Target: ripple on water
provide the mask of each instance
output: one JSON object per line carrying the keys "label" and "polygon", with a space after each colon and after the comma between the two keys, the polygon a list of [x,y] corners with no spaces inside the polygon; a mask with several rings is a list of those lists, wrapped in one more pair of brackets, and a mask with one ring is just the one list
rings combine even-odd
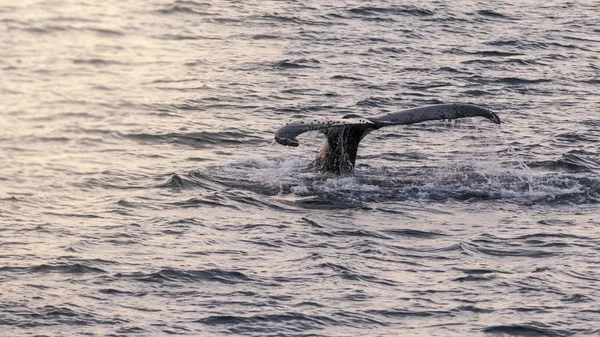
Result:
{"label": "ripple on water", "polygon": [[502,325],[492,326],[484,329],[483,332],[495,335],[519,336],[538,337],[547,337],[545,336],[558,337],[569,336],[572,334],[563,332],[565,331],[555,330],[550,328],[544,324],[535,323],[531,324],[524,324],[506,325]]}
{"label": "ripple on water", "polygon": [[238,131],[204,132],[182,133],[154,134],[143,133],[135,134],[124,134],[122,137],[136,141],[142,144],[159,144],[164,143],[189,146],[195,148],[216,147],[221,148],[229,146],[242,145],[253,145],[262,143],[266,143],[264,139],[255,136],[246,131]]}
{"label": "ripple on water", "polygon": [[118,276],[122,278],[132,278],[140,282],[153,282],[165,284],[191,283],[212,282],[216,282],[226,284],[236,284],[240,283],[253,282],[253,279],[238,271],[229,271],[218,269],[196,270],[182,270],[169,268],[165,268],[157,272],[148,274],[140,273],[131,274],[127,275],[123,274]]}
{"label": "ripple on water", "polygon": [[319,66],[320,62],[318,60],[314,59],[304,59],[292,60],[286,59],[280,61],[275,64],[275,67],[279,69],[292,69],[315,68],[319,68]]}
{"label": "ripple on water", "polygon": [[276,333],[289,332],[298,333],[317,328],[318,329],[327,326],[334,326],[338,324],[336,320],[325,316],[311,315],[295,312],[286,312],[288,313],[241,316],[221,315],[213,315],[194,321],[200,323],[211,326],[222,326],[226,327],[228,332],[233,333]]}

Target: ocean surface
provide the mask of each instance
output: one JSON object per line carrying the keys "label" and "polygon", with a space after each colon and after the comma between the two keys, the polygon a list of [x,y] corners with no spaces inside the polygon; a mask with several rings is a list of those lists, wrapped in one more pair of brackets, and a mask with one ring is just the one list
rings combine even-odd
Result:
{"label": "ocean surface", "polygon": [[[173,1],[9,0],[0,2],[0,336],[14,336],[600,336],[600,2],[593,0],[569,1],[224,1]],[[297,149],[273,143],[274,131],[290,120],[311,117],[339,117],[349,113],[370,116],[436,103],[472,103],[494,110],[504,122],[499,126],[481,118],[426,123],[385,128],[372,133],[362,141],[354,174],[341,176],[316,172],[310,166],[324,138],[316,132],[301,135]]]}

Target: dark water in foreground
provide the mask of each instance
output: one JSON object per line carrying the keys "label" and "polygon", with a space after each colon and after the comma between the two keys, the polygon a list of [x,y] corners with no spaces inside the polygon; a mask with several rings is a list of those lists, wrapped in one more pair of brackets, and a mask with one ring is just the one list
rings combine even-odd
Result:
{"label": "dark water in foreground", "polygon": [[[322,5],[307,1],[158,1],[84,2],[52,0],[3,2],[0,6],[0,282],[0,334],[8,336],[227,336],[600,336],[600,96],[600,4],[596,1],[446,2],[331,1]],[[274,130],[292,118],[358,113],[367,116],[421,105],[452,102],[475,103],[495,110],[505,123],[499,127],[478,118],[454,123],[436,122],[378,130],[363,140],[354,176],[327,176],[307,169],[323,138],[312,134],[302,136],[300,148],[286,148],[272,143]]]}

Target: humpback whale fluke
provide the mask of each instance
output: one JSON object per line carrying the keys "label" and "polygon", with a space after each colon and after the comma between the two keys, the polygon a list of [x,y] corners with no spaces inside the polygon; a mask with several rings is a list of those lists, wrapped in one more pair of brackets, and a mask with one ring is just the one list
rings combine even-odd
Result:
{"label": "humpback whale fluke", "polygon": [[370,117],[366,118],[353,114],[338,118],[308,119],[290,122],[279,129],[275,134],[275,139],[279,144],[297,147],[299,143],[296,137],[304,132],[318,130],[325,134],[326,139],[317,158],[315,163],[321,170],[336,173],[350,173],[354,168],[358,147],[361,140],[372,131],[385,126],[408,124],[412,124],[430,120],[454,119],[479,116],[484,117],[495,123],[500,125],[500,119],[496,114],[484,108],[469,104],[442,104],[409,109],[376,117]]}

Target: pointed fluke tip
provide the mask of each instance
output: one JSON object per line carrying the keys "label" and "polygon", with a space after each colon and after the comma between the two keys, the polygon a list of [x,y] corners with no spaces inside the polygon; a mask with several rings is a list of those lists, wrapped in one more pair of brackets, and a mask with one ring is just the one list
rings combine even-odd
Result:
{"label": "pointed fluke tip", "polygon": [[491,111],[489,111],[490,113],[490,117],[487,118],[493,122],[493,123],[497,124],[501,124],[501,121],[498,115],[495,113]]}

